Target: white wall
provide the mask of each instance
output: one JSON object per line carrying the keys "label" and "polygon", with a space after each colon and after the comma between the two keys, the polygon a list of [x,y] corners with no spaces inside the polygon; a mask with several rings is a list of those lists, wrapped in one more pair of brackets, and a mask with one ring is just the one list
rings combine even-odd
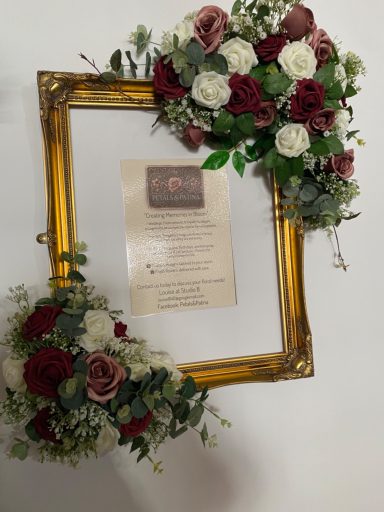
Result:
{"label": "white wall", "polygon": [[[344,41],[344,48],[354,49],[364,58],[370,73],[363,83],[364,91],[355,100],[356,126],[367,141],[366,150],[357,150],[356,168],[363,194],[354,207],[364,213],[357,221],[341,226],[340,233],[344,254],[351,266],[347,273],[331,268],[332,249],[326,237],[320,233],[308,237],[306,248],[306,294],[313,333],[316,375],[314,379],[276,384],[243,385],[219,389],[211,393],[212,402],[235,424],[230,431],[220,432],[220,447],[215,450],[204,450],[192,434],[164,446],[160,454],[166,465],[166,472],[160,478],[152,475],[150,467],[144,464],[136,467],[134,461],[120,455],[84,464],[79,471],[31,462],[8,461],[2,454],[0,474],[0,510],[4,512],[86,510],[97,512],[124,510],[135,512],[170,511],[237,512],[244,511],[276,512],[309,509],[313,512],[381,512],[384,508],[383,475],[382,463],[384,454],[383,430],[382,363],[384,356],[381,319],[383,302],[381,196],[383,187],[381,122],[383,73],[381,66],[383,4],[371,0],[365,3],[346,0],[331,3],[314,0],[310,3],[319,25]],[[38,291],[46,278],[48,264],[45,249],[34,242],[35,233],[45,230],[45,213],[40,128],[35,76],[38,69],[74,71],[89,71],[76,55],[81,50],[103,64],[137,23],[143,22],[160,30],[171,26],[188,11],[201,6],[195,0],[151,2],[147,1],[116,0],[111,4],[92,0],[59,2],[44,0],[1,0],[0,43],[2,50],[0,92],[0,143],[1,153],[0,222],[1,250],[0,283],[1,332],[10,309],[5,300],[8,286],[22,282]],[[224,0],[221,6],[230,8],[230,1]]]}

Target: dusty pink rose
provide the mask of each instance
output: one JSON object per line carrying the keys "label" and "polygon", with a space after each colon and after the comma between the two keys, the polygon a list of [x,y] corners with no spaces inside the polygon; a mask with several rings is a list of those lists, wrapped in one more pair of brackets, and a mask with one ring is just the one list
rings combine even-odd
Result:
{"label": "dusty pink rose", "polygon": [[182,182],[181,178],[175,176],[168,179],[168,188],[170,192],[175,192],[181,189],[182,187]]}
{"label": "dusty pink rose", "polygon": [[191,123],[190,123],[185,127],[184,131],[183,136],[187,143],[192,147],[196,148],[203,144],[206,138],[206,133],[199,128],[200,127],[196,127]]}
{"label": "dusty pink rose", "polygon": [[277,112],[276,105],[274,101],[262,101],[260,107],[260,108],[255,114],[255,128],[260,129],[271,125],[275,119]]}
{"label": "dusty pink rose", "polygon": [[313,12],[309,9],[300,4],[296,4],[282,21],[282,25],[286,31],[288,38],[292,41],[297,41],[303,38],[307,34],[315,30],[316,26],[314,19]]}
{"label": "dusty pink rose", "polygon": [[349,149],[342,155],[333,155],[329,160],[325,168],[326,171],[336,173],[341,179],[346,180],[352,176],[354,172],[354,168],[353,164],[354,160],[354,149]]}
{"label": "dusty pink rose", "polygon": [[305,127],[310,135],[314,135],[325,132],[325,131],[330,130],[333,126],[336,120],[335,111],[330,108],[326,108],[316,113],[310,118],[309,118],[305,124]]}
{"label": "dusty pink rose", "polygon": [[105,353],[96,351],[86,357],[85,360],[88,365],[87,390],[89,398],[102,404],[106,403],[111,399],[115,397],[122,384],[126,379],[127,376],[124,368],[117,363],[113,358],[106,355]]}
{"label": "dusty pink rose", "polygon": [[222,36],[227,27],[228,21],[228,14],[218,7],[213,5],[209,5],[204,7],[199,11],[195,20],[194,31],[194,36],[197,42],[203,47],[206,54],[211,53],[217,49],[220,44]]}
{"label": "dusty pink rose", "polygon": [[322,29],[316,29],[310,37],[308,41],[309,46],[313,49],[318,63],[316,68],[318,69],[327,64],[333,52],[333,45],[332,41],[328,35],[327,32]]}

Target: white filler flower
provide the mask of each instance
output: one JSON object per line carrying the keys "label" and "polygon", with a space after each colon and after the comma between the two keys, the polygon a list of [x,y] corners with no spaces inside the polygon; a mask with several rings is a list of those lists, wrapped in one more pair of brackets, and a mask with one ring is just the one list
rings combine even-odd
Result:
{"label": "white filler flower", "polygon": [[334,128],[340,138],[343,139],[345,138],[349,128],[349,126],[351,119],[350,113],[346,110],[343,109],[341,110],[336,111],[336,122]]}
{"label": "white filler flower", "polygon": [[167,55],[174,50],[173,41],[174,34],[178,37],[178,49],[184,50],[192,38],[194,34],[194,25],[192,21],[185,20],[176,24],[176,25],[172,30],[165,32],[162,37],[161,46],[161,55]]}
{"label": "white filler flower", "polygon": [[2,369],[5,382],[7,386],[12,390],[23,394],[26,390],[26,384],[23,377],[24,371],[24,366],[25,360],[13,359],[9,356],[2,362]]}
{"label": "white filler flower", "polygon": [[258,60],[251,43],[245,41],[238,37],[229,40],[218,48],[218,53],[223,55],[226,59],[228,64],[228,70],[230,75],[235,73],[244,74],[248,74],[252,67],[256,66],[258,64]]}
{"label": "white filler flower", "polygon": [[112,426],[108,420],[106,425],[101,429],[95,443],[96,447],[97,455],[101,456],[113,450],[117,446],[120,435],[118,430]]}
{"label": "white filler flower", "polygon": [[276,135],[275,145],[278,153],[289,158],[301,156],[300,155],[305,151],[310,148],[310,142],[308,133],[303,124],[288,124],[278,131]]}
{"label": "white filler flower", "polygon": [[317,61],[313,49],[305,43],[297,41],[286,45],[282,50],[278,57],[278,61],[285,73],[290,76],[296,79],[312,78],[316,71]]}
{"label": "white filler flower", "polygon": [[109,339],[114,337],[114,322],[110,317],[107,311],[99,310],[88,310],[85,315],[81,326],[85,328],[87,332],[80,337],[80,346],[89,352],[93,352],[101,348],[101,342],[104,340]]}
{"label": "white filler flower", "polygon": [[227,104],[231,95],[231,90],[228,84],[228,78],[213,71],[208,72],[204,72],[196,76],[192,86],[192,97],[198,105],[199,105],[213,109],[217,109],[226,104]]}

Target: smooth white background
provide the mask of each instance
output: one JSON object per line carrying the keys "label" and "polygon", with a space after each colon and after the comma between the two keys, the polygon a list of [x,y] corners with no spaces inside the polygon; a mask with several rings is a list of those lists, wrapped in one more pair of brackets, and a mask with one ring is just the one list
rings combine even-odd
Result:
{"label": "smooth white background", "polygon": [[[356,151],[356,173],[362,189],[362,197],[353,205],[364,214],[357,220],[340,228],[340,236],[346,260],[351,265],[347,273],[332,268],[332,248],[326,236],[320,233],[306,237],[306,293],[313,335],[316,375],[314,379],[283,383],[234,386],[211,391],[211,401],[235,424],[230,431],[220,432],[218,449],[205,451],[193,434],[167,444],[158,455],[166,464],[166,471],[160,478],[153,475],[148,465],[135,466],[134,460],[120,454],[84,464],[78,471],[30,462],[9,461],[2,454],[0,474],[0,508],[2,512],[89,510],[100,512],[126,509],[135,512],[169,511],[292,512],[298,509],[309,509],[313,512],[382,512],[384,505],[382,460],[384,455],[383,426],[384,414],[382,391],[383,331],[381,322],[383,302],[382,254],[383,250],[381,191],[384,186],[381,149],[382,73],[381,68],[382,44],[381,23],[384,13],[383,5],[371,0],[365,3],[340,0],[336,3],[314,0],[308,4],[314,11],[318,25],[344,41],[343,48],[355,50],[364,58],[370,73],[363,83],[363,92],[354,101],[356,120],[353,126],[361,129],[368,146]],[[3,0],[0,27],[0,44],[2,49],[0,95],[0,138],[1,158],[0,219],[1,249],[0,282],[1,334],[5,331],[4,322],[11,309],[5,300],[8,286],[23,282],[37,295],[42,292],[47,273],[46,250],[35,243],[35,234],[45,228],[44,190],[38,104],[35,80],[36,69],[83,71],[89,70],[75,55],[80,51],[92,56],[102,65],[116,47],[123,46],[128,32],[140,22],[157,28],[157,34],[176,23],[187,11],[204,5],[191,0],[178,4],[166,0],[156,3],[115,0],[111,6],[99,1],[35,2]],[[221,6],[230,9],[230,2],[223,1]],[[210,421],[211,432],[219,428]]]}

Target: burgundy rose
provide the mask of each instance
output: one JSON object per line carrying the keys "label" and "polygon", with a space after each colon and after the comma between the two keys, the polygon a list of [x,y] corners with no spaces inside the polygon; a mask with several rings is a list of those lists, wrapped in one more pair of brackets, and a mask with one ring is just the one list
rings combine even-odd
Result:
{"label": "burgundy rose", "polygon": [[55,348],[43,348],[24,363],[24,379],[27,385],[29,391],[33,394],[54,398],[58,397],[57,388],[62,381],[73,376],[72,363],[72,354]]}
{"label": "burgundy rose", "polygon": [[34,339],[41,339],[43,335],[47,334],[55,327],[56,321],[57,316],[62,312],[62,308],[58,306],[45,305],[38,309],[30,315],[29,315],[24,324],[23,329],[23,336],[27,341],[31,341]]}
{"label": "burgundy rose", "polygon": [[154,66],[154,77],[153,82],[156,93],[168,100],[183,97],[187,93],[187,89],[182,86],[179,82],[179,77],[173,67],[172,60],[166,64],[164,62],[164,58],[160,58]]}
{"label": "burgundy rose", "polygon": [[329,159],[325,168],[326,172],[333,172],[337,174],[341,179],[346,180],[352,176],[354,172],[354,164],[353,166],[354,158],[354,149],[350,149],[345,151],[344,155],[334,155]]}
{"label": "burgundy rose", "polygon": [[322,29],[316,29],[313,33],[308,41],[309,46],[313,49],[318,63],[316,68],[318,69],[327,64],[332,55],[333,51],[333,45],[332,41],[328,35],[327,32]]}
{"label": "burgundy rose", "polygon": [[203,48],[206,54],[211,53],[217,49],[220,44],[222,36],[227,27],[228,21],[228,14],[218,7],[213,5],[209,5],[202,8],[198,13],[195,20],[194,29],[194,36],[196,40]]}
{"label": "burgundy rose", "polygon": [[322,109],[323,107],[325,95],[325,89],[322,84],[311,79],[303,79],[299,81],[298,80],[296,92],[291,98],[291,117],[294,121],[303,122],[307,121],[311,116]]}
{"label": "burgundy rose", "polygon": [[153,414],[151,411],[148,411],[146,415],[142,419],[133,418],[130,422],[126,424],[122,424],[119,429],[120,433],[125,437],[136,437],[146,430],[152,420]]}
{"label": "burgundy rose", "polygon": [[259,110],[255,114],[255,128],[260,129],[271,125],[275,119],[277,112],[276,103],[273,101],[265,101],[261,103]]}
{"label": "burgundy rose", "polygon": [[48,421],[50,417],[50,410],[48,407],[41,409],[33,419],[32,421],[35,429],[39,436],[44,440],[49,441],[56,444],[60,443],[52,429]]}
{"label": "burgundy rose", "polygon": [[334,110],[330,108],[326,108],[316,113],[310,118],[306,121],[305,127],[310,135],[315,135],[330,130],[334,124],[336,120],[336,116]]}
{"label": "burgundy rose", "polygon": [[186,141],[191,147],[196,148],[202,145],[204,142],[206,138],[206,134],[205,132],[201,130],[201,128],[195,126],[191,123],[190,123],[185,127],[183,136]]}
{"label": "burgundy rose", "polygon": [[269,35],[263,40],[258,43],[258,45],[254,48],[257,55],[265,62],[270,62],[276,59],[282,50],[285,45],[287,40],[285,35]]}
{"label": "burgundy rose", "polygon": [[119,322],[115,322],[114,329],[114,336],[116,337],[123,338],[127,338],[127,325],[120,321]]}
{"label": "burgundy rose", "polygon": [[282,25],[286,31],[288,38],[292,41],[297,41],[303,38],[307,34],[315,30],[316,26],[314,19],[313,12],[309,9],[300,4],[296,4],[282,21]]}
{"label": "burgundy rose", "polygon": [[115,397],[119,389],[127,377],[125,370],[111,357],[102,352],[97,352],[90,353],[85,359],[85,361],[88,365],[87,390],[89,398],[102,404],[106,403],[111,399]]}
{"label": "burgundy rose", "polygon": [[261,103],[261,85],[259,81],[247,75],[241,75],[236,73],[229,79],[229,86],[232,92],[229,100],[225,108],[236,116],[242,113],[250,112],[255,113],[260,109]]}

